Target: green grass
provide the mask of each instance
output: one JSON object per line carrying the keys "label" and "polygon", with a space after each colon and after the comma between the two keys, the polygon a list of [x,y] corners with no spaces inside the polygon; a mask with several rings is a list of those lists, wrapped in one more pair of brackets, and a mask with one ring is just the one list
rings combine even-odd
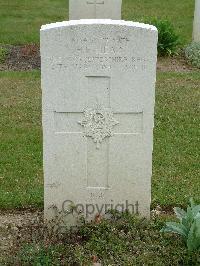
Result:
{"label": "green grass", "polygon": [[[153,206],[158,205],[166,206],[187,205],[189,197],[193,196],[196,201],[200,203],[200,195],[199,174],[200,170],[199,161],[199,154],[200,146],[198,133],[200,124],[199,105],[200,95],[199,86],[200,72],[196,73],[159,73],[158,77],[156,93],[156,108],[154,142],[154,153],[152,191]],[[30,206],[39,207],[43,206],[43,185],[42,162],[42,141],[41,118],[41,101],[40,78],[39,72],[0,72],[0,122],[1,126],[0,159],[0,208],[26,207]]]}
{"label": "green grass", "polygon": [[[0,43],[7,44],[22,44],[39,42],[39,30],[41,25],[57,21],[68,20],[68,0],[10,0],[0,0]],[[181,36],[182,43],[190,43],[192,36],[192,25],[194,10],[194,0],[170,0],[166,1],[156,0],[123,0],[123,6],[122,13],[123,19],[128,20],[140,21],[150,17],[156,17],[168,20],[173,23],[177,31]]]}
{"label": "green grass", "polygon": [[42,164],[41,128],[41,117],[40,113],[41,107],[41,103],[40,82],[39,73],[35,72],[30,73],[2,72],[0,74],[0,123],[1,127],[0,158],[0,208],[5,208],[29,206],[34,205],[34,207],[43,205],[43,187]]}
{"label": "green grass", "polygon": [[156,17],[160,19],[166,19],[170,21],[174,25],[175,29],[180,36],[183,43],[187,43],[191,41],[192,37],[192,28],[194,12],[194,0],[170,0],[166,1],[160,0],[123,0],[123,8],[122,13],[123,19],[127,20],[140,21],[144,19],[142,18]]}
{"label": "green grass", "polygon": [[200,148],[199,137],[199,133],[200,115],[199,110],[200,92],[199,88],[200,72],[196,73],[180,74],[174,73],[160,73],[158,76],[157,88],[156,105],[154,144],[154,157],[153,178],[153,182],[152,186],[153,190],[153,204],[170,205],[184,204],[188,201],[189,197],[194,196],[196,200],[200,201],[200,180],[199,182],[200,166],[199,162],[200,160],[199,152]]}
{"label": "green grass", "polygon": [[8,54],[8,50],[5,48],[0,47],[0,63],[4,63]]}
{"label": "green grass", "polygon": [[42,24],[66,20],[68,16],[68,7],[67,0],[11,0],[3,1],[5,0],[0,0],[0,37],[0,43],[9,44],[22,44],[39,42],[39,31]]}

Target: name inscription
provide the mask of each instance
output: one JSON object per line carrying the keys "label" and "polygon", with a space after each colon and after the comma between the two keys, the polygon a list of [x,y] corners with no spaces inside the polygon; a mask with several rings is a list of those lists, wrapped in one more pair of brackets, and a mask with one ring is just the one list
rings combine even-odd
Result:
{"label": "name inscription", "polygon": [[70,39],[67,38],[61,39],[66,36],[60,32],[61,36],[60,42],[58,37],[56,34],[56,43],[58,40],[61,45],[59,50],[55,52],[53,56],[49,57],[48,56],[43,58],[43,62],[48,66],[49,70],[60,72],[70,70],[86,70],[90,69],[103,70],[110,70],[114,68],[118,68],[120,70],[136,72],[139,71],[149,71],[153,66],[151,57],[147,58],[143,56],[138,55],[138,45],[136,41],[131,44],[130,39],[127,34],[119,33],[116,37],[110,36],[99,36],[99,34],[93,34],[92,37],[90,33],[86,34],[86,37],[80,38],[73,37]]}
{"label": "name inscription", "polygon": [[45,58],[44,60],[51,70],[58,71],[65,71],[69,69],[79,69],[79,70],[83,69],[87,70],[88,69],[94,68],[98,70],[110,69],[115,68],[119,68],[122,70],[126,70],[128,69],[134,71],[144,71],[148,70],[152,66],[149,59],[138,57],[116,56],[70,56],[66,57],[53,57]]}

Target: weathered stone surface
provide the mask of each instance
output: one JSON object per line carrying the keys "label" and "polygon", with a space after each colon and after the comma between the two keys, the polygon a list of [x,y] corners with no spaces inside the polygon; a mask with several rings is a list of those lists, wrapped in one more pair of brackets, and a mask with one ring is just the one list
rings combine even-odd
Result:
{"label": "weathered stone surface", "polygon": [[69,0],[69,19],[71,20],[86,19],[107,19],[120,20],[121,18],[121,12],[122,0]]}
{"label": "weathered stone surface", "polygon": [[199,42],[200,44],[200,0],[196,0],[195,3],[195,10],[194,17],[193,32],[193,41],[195,42]]}
{"label": "weathered stone surface", "polygon": [[71,211],[73,206],[73,214],[67,215],[68,222],[73,224],[78,211],[83,212],[85,216],[94,218],[98,213],[102,214],[109,209],[123,210],[127,208],[132,212],[148,217],[150,213],[152,160],[156,68],[157,48],[157,31],[155,27],[143,24],[123,21],[101,20],[79,20],[52,24],[43,26],[41,30],[42,89],[43,93],[43,116],[44,150],[45,202],[45,215],[48,220],[54,214],[56,209],[60,211],[65,210]]}

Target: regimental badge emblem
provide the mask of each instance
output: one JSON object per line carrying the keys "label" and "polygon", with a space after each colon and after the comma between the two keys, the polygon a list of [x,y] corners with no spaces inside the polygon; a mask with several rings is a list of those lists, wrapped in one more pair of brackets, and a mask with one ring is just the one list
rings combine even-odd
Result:
{"label": "regimental badge emblem", "polygon": [[112,108],[105,108],[98,104],[96,108],[86,108],[83,113],[84,117],[83,120],[78,122],[81,126],[83,126],[85,130],[84,134],[88,137],[91,137],[96,145],[96,148],[99,149],[101,145],[101,144],[105,138],[113,136],[114,132],[113,131],[114,126],[115,126],[120,123],[114,118],[114,114],[111,109]]}

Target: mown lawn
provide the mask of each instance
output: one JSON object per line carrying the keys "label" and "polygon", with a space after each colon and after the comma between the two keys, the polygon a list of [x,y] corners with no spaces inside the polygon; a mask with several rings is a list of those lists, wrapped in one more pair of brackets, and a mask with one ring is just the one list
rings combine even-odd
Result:
{"label": "mown lawn", "polygon": [[196,200],[200,201],[200,157],[199,153],[200,149],[199,135],[200,115],[199,103],[200,101],[200,91],[199,86],[200,72],[184,74],[182,73],[159,73],[157,77],[156,98],[155,130],[154,135],[154,151],[152,195],[153,204],[160,204],[166,206],[170,205],[185,204],[188,200],[188,198],[193,196]]}
{"label": "mown lawn", "polygon": [[[57,21],[68,20],[68,1],[66,0],[24,0],[0,0],[0,43],[5,44],[22,44],[39,42],[39,30],[41,25]],[[180,35],[183,43],[190,43],[192,36],[192,26],[194,10],[194,0],[170,0],[166,1],[156,0],[123,0],[122,17],[126,20],[141,21],[148,18],[156,17],[164,19],[167,19],[173,23],[177,31]]]}
{"label": "mown lawn", "polygon": [[[199,158],[200,143],[198,134],[200,121],[199,107],[200,95],[199,86],[200,72],[195,73],[159,73],[158,77],[156,93],[156,108],[154,142],[154,154],[152,192],[153,206],[158,205],[164,206],[179,205],[186,205],[191,195],[200,203],[200,190],[199,175],[200,171]],[[42,162],[42,141],[41,118],[41,100],[40,77],[39,72],[0,72],[0,123],[1,127],[0,158],[0,208],[26,207],[30,206],[37,207],[43,207],[43,185]]]}
{"label": "mown lawn", "polygon": [[1,138],[0,145],[0,208],[7,208],[29,206],[29,205],[38,206],[43,206],[43,187],[42,164],[42,149],[41,114],[41,104],[40,81],[39,72],[25,73],[18,73],[12,72],[8,73],[4,72],[0,72],[0,134]]}

